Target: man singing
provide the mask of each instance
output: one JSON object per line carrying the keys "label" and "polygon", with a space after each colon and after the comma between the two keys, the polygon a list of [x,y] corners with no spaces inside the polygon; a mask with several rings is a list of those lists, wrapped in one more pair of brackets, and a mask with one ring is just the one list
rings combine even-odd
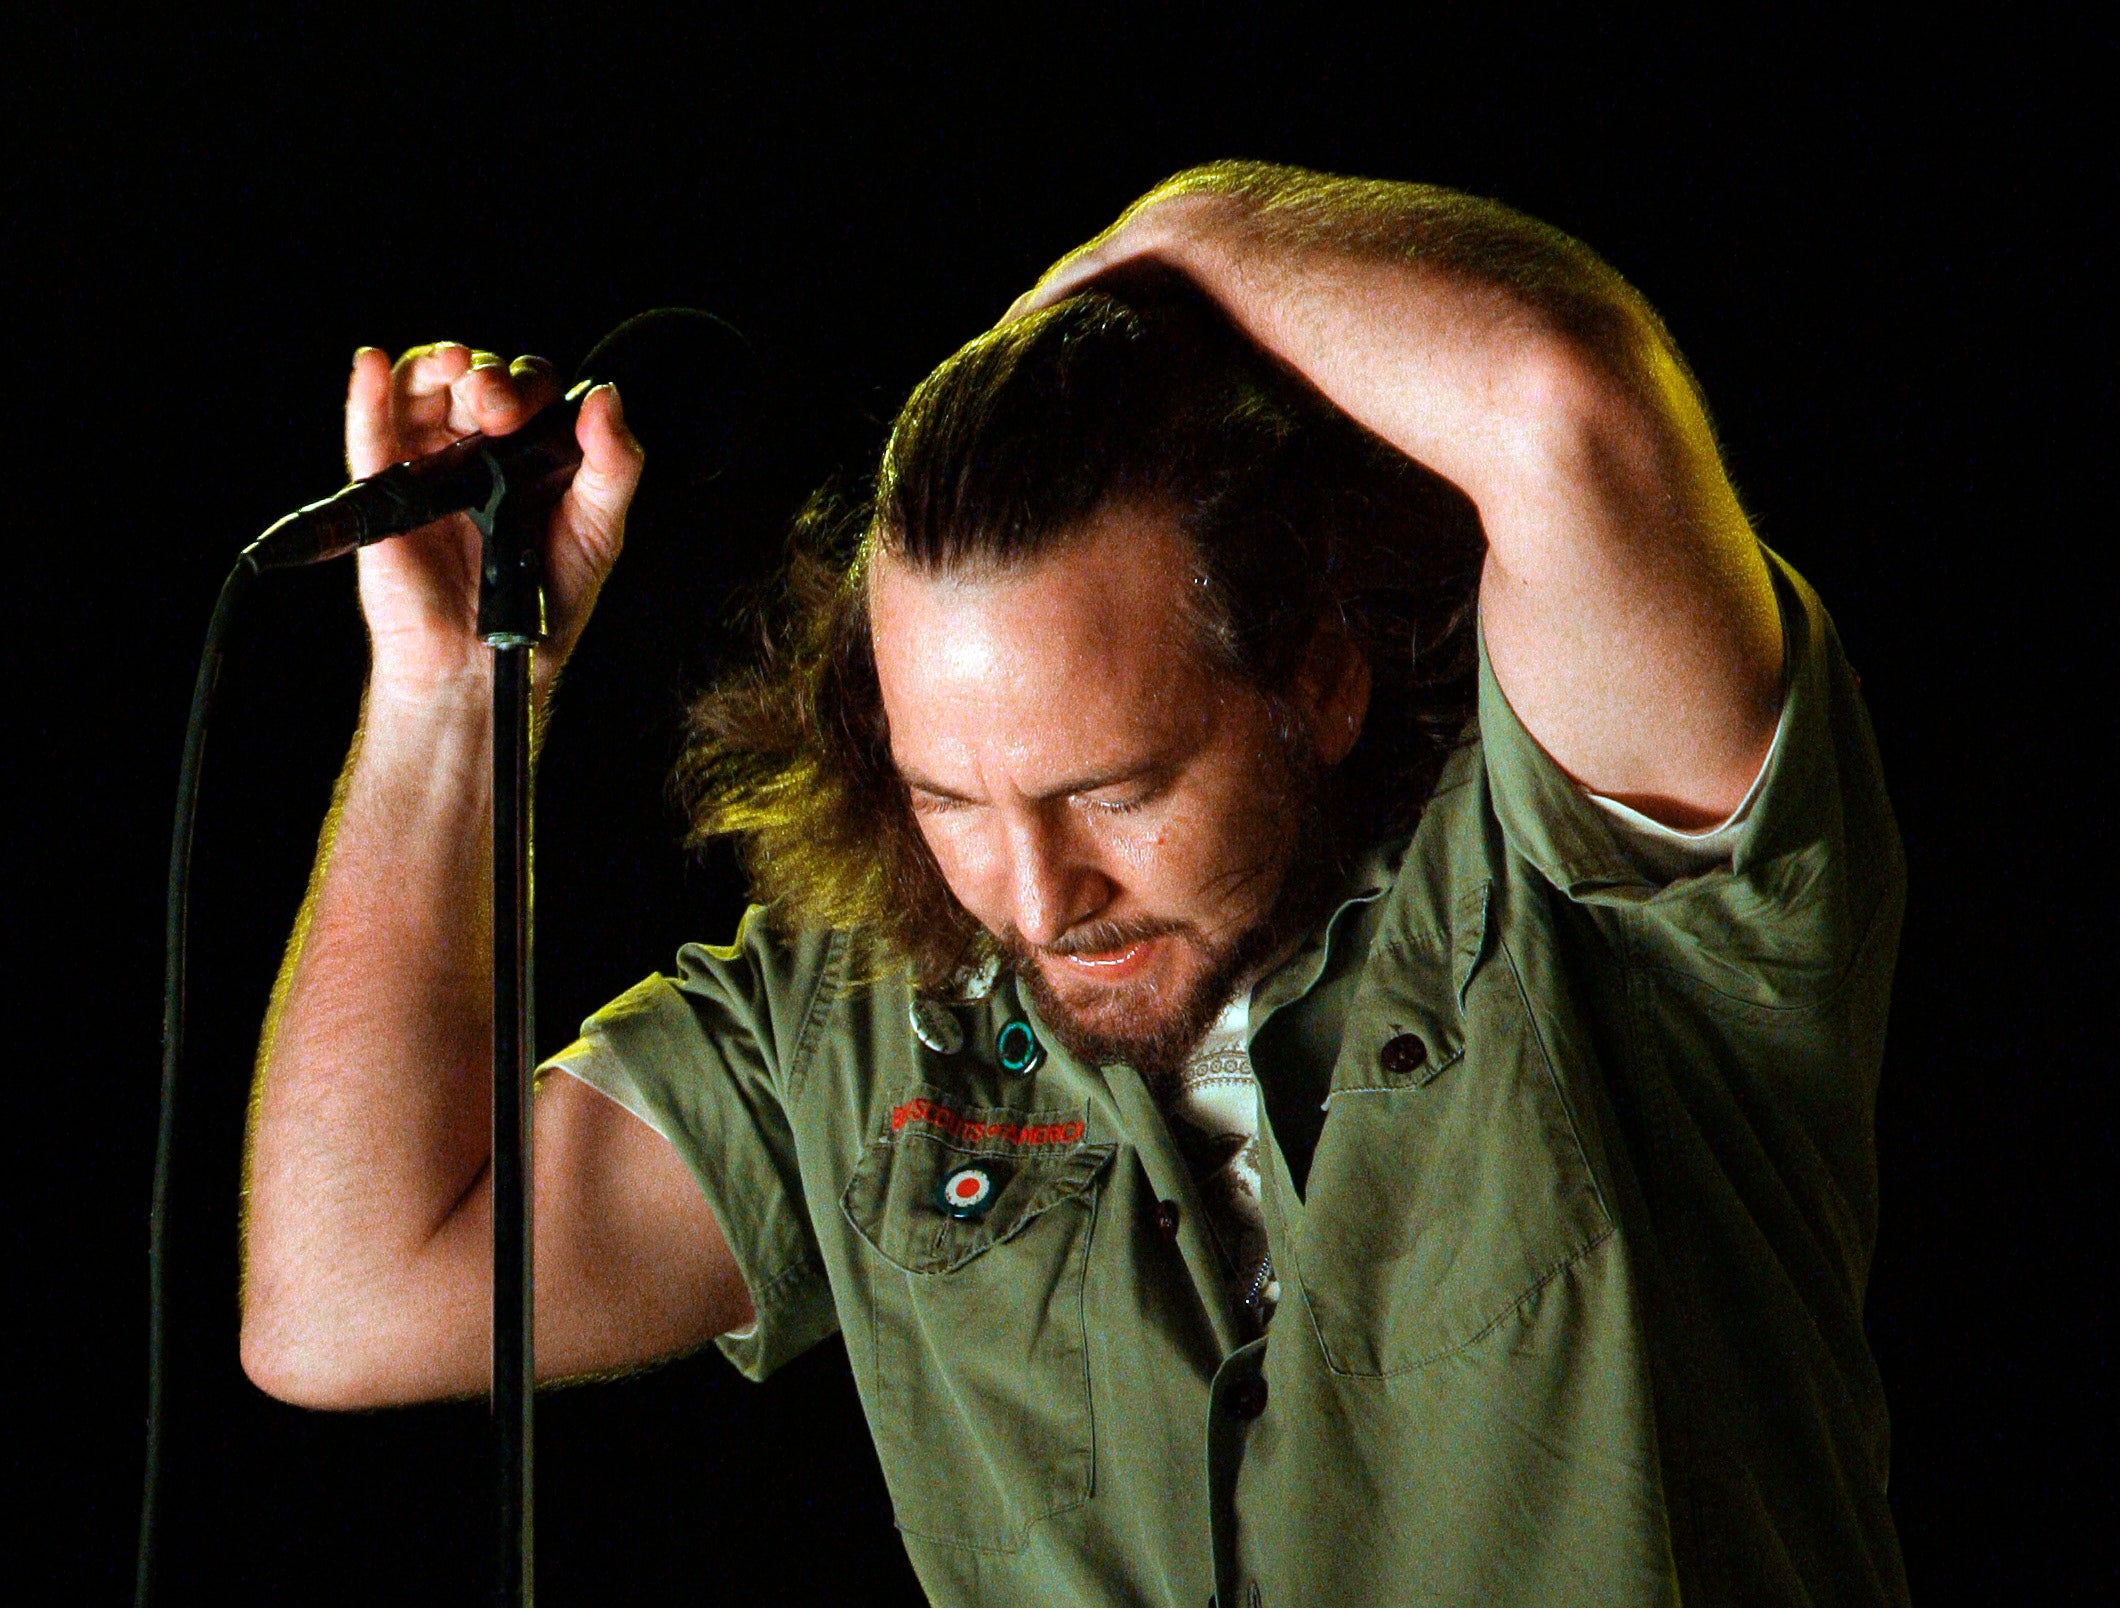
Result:
{"label": "man singing", "polygon": [[[939,1604],[1902,1603],[1907,1595],[1887,1502],[1887,1416],[1861,1313],[1877,1218],[1873,1110],[1905,876],[1857,684],[1818,597],[1751,532],[1687,366],[1644,299],[1582,244],[1495,204],[1440,190],[1225,163],[1161,185],[920,385],[893,426],[870,507],[805,518],[763,652],[700,699],[680,774],[698,838],[734,838],[757,900],[727,947],[698,946],[597,1013],[541,1078],[535,1103],[536,1351],[541,1378],[623,1369],[714,1342],[754,1378],[841,1331],[914,1568]],[[242,1357],[258,1384],[288,1401],[343,1409],[482,1391],[489,1333],[488,656],[475,636],[477,534],[460,518],[360,554],[373,660],[362,720],[265,1032],[251,1151]],[[557,394],[549,370],[448,344],[356,357],[346,416],[354,475],[473,431],[507,432]],[[642,458],[608,389],[582,407],[583,464],[549,531],[548,693],[615,558]]]}

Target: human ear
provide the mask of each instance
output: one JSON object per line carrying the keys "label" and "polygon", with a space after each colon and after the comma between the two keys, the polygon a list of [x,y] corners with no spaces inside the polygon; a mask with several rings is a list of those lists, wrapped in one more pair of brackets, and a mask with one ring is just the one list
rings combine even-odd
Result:
{"label": "human ear", "polygon": [[1351,750],[1359,736],[1366,715],[1372,684],[1367,658],[1342,628],[1321,623],[1312,639],[1294,688],[1305,715],[1314,757],[1323,767],[1337,764]]}

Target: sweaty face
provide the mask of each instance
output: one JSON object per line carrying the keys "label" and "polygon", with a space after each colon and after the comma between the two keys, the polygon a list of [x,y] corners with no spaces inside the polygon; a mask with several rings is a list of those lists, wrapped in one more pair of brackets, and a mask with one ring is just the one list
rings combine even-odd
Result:
{"label": "sweaty face", "polygon": [[1261,694],[1201,660],[1181,605],[1193,579],[1190,549],[1171,521],[1151,512],[1113,510],[1031,565],[967,575],[925,576],[880,554],[871,571],[871,635],[893,756],[922,832],[958,901],[1008,948],[1041,1014],[1075,1051],[1098,1061],[1124,1060],[1154,1077],[1177,1063],[1243,976],[1276,945],[1278,898],[1297,859],[1313,767],[1277,732],[1272,708]]}

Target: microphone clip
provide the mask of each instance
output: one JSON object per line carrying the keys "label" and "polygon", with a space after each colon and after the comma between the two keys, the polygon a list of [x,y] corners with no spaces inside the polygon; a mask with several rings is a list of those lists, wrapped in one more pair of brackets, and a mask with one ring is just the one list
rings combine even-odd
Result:
{"label": "microphone clip", "polygon": [[481,580],[477,624],[481,639],[492,648],[529,648],[540,644],[548,635],[544,581],[543,547],[546,524],[555,499],[547,476],[538,476],[531,485],[511,490],[505,468],[489,448],[480,454],[492,477],[492,489],[484,504],[464,510],[481,535]]}

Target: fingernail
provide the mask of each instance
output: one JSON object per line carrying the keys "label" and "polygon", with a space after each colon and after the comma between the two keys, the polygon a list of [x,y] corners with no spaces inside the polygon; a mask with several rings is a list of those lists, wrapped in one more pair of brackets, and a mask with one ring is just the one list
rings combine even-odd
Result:
{"label": "fingernail", "polygon": [[623,402],[616,383],[607,381],[595,388],[607,394],[615,422],[622,426],[625,424]]}

